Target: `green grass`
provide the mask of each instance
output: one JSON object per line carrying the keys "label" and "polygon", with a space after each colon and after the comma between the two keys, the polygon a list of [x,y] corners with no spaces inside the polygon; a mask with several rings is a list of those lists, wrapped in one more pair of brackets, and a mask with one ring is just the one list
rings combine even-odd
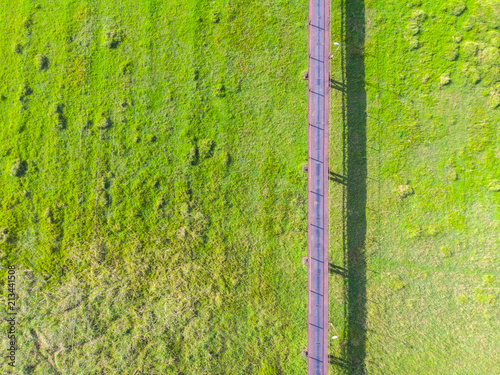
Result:
{"label": "green grass", "polygon": [[[0,211],[1,291],[5,301],[7,265],[17,264],[18,348],[15,370],[1,357],[0,370],[7,374],[132,374],[136,369],[145,374],[304,374],[307,363],[300,353],[307,345],[307,272],[300,259],[307,254],[306,217],[306,176],[300,169],[307,159],[307,83],[301,77],[307,66],[307,1],[212,1],[87,1],[33,2],[25,0],[17,4],[2,1],[0,89]],[[499,168],[500,76],[500,10],[496,1],[355,1],[332,1],[332,40],[343,43],[331,64],[333,80],[347,83],[346,95],[331,89],[330,169],[337,174],[346,173],[348,187],[330,182],[330,261],[346,270],[330,276],[330,318],[341,337],[330,342],[331,373],[412,374],[478,374],[499,372],[498,260],[500,211]],[[7,348],[7,336],[1,335],[0,347]],[[342,30],[342,11],[348,24]]]}
{"label": "green grass", "polygon": [[[364,45],[365,85],[367,100],[366,137],[367,192],[366,213],[366,240],[360,253],[366,263],[366,282],[364,286],[345,287],[345,296],[340,290],[329,308],[336,309],[342,300],[364,299],[356,309],[364,311],[365,323],[357,327],[355,318],[341,311],[335,314],[334,324],[342,328],[344,340],[331,347],[337,357],[345,358],[348,373],[397,374],[451,373],[458,374],[497,373],[500,369],[497,352],[500,342],[495,332],[499,329],[498,299],[499,287],[498,249],[500,245],[500,196],[493,187],[500,174],[500,134],[497,129],[500,121],[500,110],[493,105],[498,89],[500,62],[498,58],[498,3],[473,1],[459,2],[387,2],[365,1],[366,40]],[[337,174],[342,172],[342,119],[339,111],[332,111],[333,154],[332,167]],[[347,33],[362,34],[355,21],[363,2],[353,1],[354,14],[348,16]],[[340,187],[336,186],[332,198],[332,217],[339,222],[342,203]],[[330,249],[335,263],[343,264],[341,239]],[[363,52],[353,35],[351,45],[354,61]],[[341,81],[340,56],[337,57],[332,73],[334,79]],[[336,93],[332,109],[341,106],[341,93]],[[332,238],[342,238],[342,229],[333,227]],[[341,20],[338,15],[332,22],[339,33]],[[467,4],[463,12],[453,10],[459,4]],[[347,266],[356,266],[356,262],[347,260]],[[341,288],[342,280],[333,281]],[[349,151],[357,158],[356,149]],[[365,340],[356,344],[356,338]],[[361,159],[352,163],[363,164]],[[413,194],[405,194],[410,188]]]}
{"label": "green grass", "polygon": [[[300,167],[306,160],[306,83],[300,75],[307,65],[307,3],[269,3],[234,1],[146,2],[73,1],[40,3],[40,8],[25,0],[20,7],[4,3],[2,33],[1,94],[1,158],[2,184],[0,222],[8,231],[9,240],[2,243],[3,264],[18,264],[19,321],[17,364],[14,373],[2,358],[2,373],[72,374],[131,373],[136,369],[148,374],[303,373],[306,363],[300,352],[306,345],[306,270],[299,261],[306,251],[306,178]],[[19,177],[10,176],[12,164],[19,158],[27,163],[26,173]],[[40,54],[49,59],[40,70]],[[4,291],[6,278],[4,269],[1,278]]]}

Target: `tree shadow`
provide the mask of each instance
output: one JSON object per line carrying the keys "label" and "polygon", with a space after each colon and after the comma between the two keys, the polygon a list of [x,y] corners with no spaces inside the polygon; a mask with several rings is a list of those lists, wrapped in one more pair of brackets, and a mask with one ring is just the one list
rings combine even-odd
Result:
{"label": "tree shadow", "polygon": [[366,149],[367,145],[366,126],[367,122],[366,105],[364,46],[365,42],[365,7],[364,0],[343,0],[342,9],[342,34],[344,38],[344,45],[342,51],[342,85],[345,89],[343,93],[343,174],[345,183],[343,189],[343,240],[345,279],[345,298],[346,340],[343,352],[343,367],[348,374],[366,374],[366,274],[367,270],[365,248],[367,226],[366,219],[367,185],[367,154]]}

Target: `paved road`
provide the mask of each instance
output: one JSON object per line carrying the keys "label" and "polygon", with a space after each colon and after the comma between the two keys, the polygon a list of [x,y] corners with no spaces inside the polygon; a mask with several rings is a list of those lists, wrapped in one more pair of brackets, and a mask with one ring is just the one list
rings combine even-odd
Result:
{"label": "paved road", "polygon": [[308,287],[308,374],[323,375],[328,374],[328,134],[329,46],[329,0],[309,0],[309,65],[308,78],[309,82],[308,145]]}

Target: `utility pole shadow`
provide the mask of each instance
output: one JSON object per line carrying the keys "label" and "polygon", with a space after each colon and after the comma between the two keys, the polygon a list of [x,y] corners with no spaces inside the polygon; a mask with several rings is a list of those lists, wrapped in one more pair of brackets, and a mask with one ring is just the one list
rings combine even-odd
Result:
{"label": "utility pole shadow", "polygon": [[335,274],[336,274],[342,277],[346,277],[347,275],[347,271],[345,268],[329,263],[329,272]]}
{"label": "utility pole shadow", "polygon": [[342,176],[342,175],[329,171],[329,180],[340,184],[345,185],[347,184],[347,180],[346,177]]}
{"label": "utility pole shadow", "polygon": [[340,91],[345,93],[346,91],[346,87],[344,83],[342,82],[337,81],[333,79],[330,79],[330,88],[334,89],[335,90]]}

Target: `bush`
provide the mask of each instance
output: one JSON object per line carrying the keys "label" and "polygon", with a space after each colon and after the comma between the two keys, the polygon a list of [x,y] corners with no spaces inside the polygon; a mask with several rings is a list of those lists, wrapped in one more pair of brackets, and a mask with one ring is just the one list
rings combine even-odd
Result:
{"label": "bush", "polygon": [[496,192],[500,192],[500,180],[494,179],[496,180],[491,180],[488,185],[488,189],[491,191]]}
{"label": "bush", "polygon": [[62,114],[63,108],[64,108],[64,104],[60,103],[56,103],[53,105],[52,112],[54,114]]}
{"label": "bush", "polygon": [[451,79],[449,73],[445,73],[440,77],[440,81],[439,85],[440,87],[442,86],[449,85],[447,84],[451,83]]}
{"label": "bush", "polygon": [[409,49],[412,50],[418,49],[420,46],[420,45],[419,41],[417,37],[411,37],[409,40]]}
{"label": "bush", "polygon": [[65,117],[60,113],[59,112],[56,116],[55,124],[56,128],[57,129],[61,130],[66,128],[66,124],[67,122]]}
{"label": "bush", "polygon": [[462,69],[462,73],[463,71],[464,75],[470,83],[475,84],[479,83],[481,80],[481,75],[478,69],[473,65],[467,64]]}
{"label": "bush", "polygon": [[120,66],[120,69],[123,75],[124,74],[131,73],[133,65],[131,61],[125,61],[127,62],[122,62]]}
{"label": "bush", "polygon": [[219,12],[214,11],[211,15],[211,19],[213,23],[218,23],[220,20],[220,16]]}
{"label": "bush", "polygon": [[444,54],[444,58],[450,61],[456,61],[459,55],[459,45],[457,44],[451,44],[445,49]]}
{"label": "bush", "polygon": [[14,52],[18,54],[21,54],[22,52],[22,45],[20,43],[16,43],[13,48]]}
{"label": "bush", "polygon": [[20,177],[24,176],[27,170],[27,162],[21,159],[16,159],[11,166],[10,172],[11,176],[16,177]]}
{"label": "bush", "polygon": [[220,83],[214,86],[214,96],[221,98],[225,96],[225,88],[224,84]]}
{"label": "bush", "polygon": [[118,30],[114,28],[112,29],[107,31],[106,35],[105,46],[110,49],[112,49],[117,48],[120,43],[122,42],[123,38],[123,34],[121,30]]}
{"label": "bush", "polygon": [[196,145],[194,145],[190,150],[187,155],[187,159],[188,161],[191,165],[195,165],[197,163],[198,159],[198,149]]}
{"label": "bush", "polygon": [[212,156],[214,143],[213,140],[209,139],[204,139],[199,142],[199,154],[201,158],[208,158]]}
{"label": "bush", "polygon": [[27,83],[25,83],[21,86],[19,95],[19,99],[22,103],[26,98],[27,96],[31,95],[33,91],[32,90]]}
{"label": "bush", "polygon": [[490,66],[495,65],[500,65],[500,53],[498,48],[494,47],[486,47],[482,52],[481,57],[481,61],[485,64]]}
{"label": "bush", "polygon": [[411,19],[415,21],[419,25],[424,21],[426,20],[428,16],[427,15],[424,11],[419,9],[412,12]]}
{"label": "bush", "polygon": [[403,199],[414,194],[414,190],[413,189],[410,185],[406,184],[402,185],[399,185],[396,191],[400,199]]}
{"label": "bush", "polygon": [[416,21],[413,20],[409,22],[406,27],[406,32],[408,36],[413,36],[417,35],[420,31],[420,28]]}
{"label": "bush", "polygon": [[38,70],[40,71],[45,70],[47,69],[49,64],[49,60],[47,56],[40,54],[38,54],[35,59],[37,66]]}
{"label": "bush", "polygon": [[99,129],[104,130],[109,128],[112,126],[112,122],[110,117],[104,116],[106,117],[102,117],[99,123]]}
{"label": "bush", "polygon": [[410,0],[407,2],[407,6],[410,8],[421,6],[421,0]]}
{"label": "bush", "polygon": [[463,1],[459,0],[455,0],[444,6],[444,11],[452,15],[456,16],[460,16],[466,9],[466,5]]}
{"label": "bush", "polygon": [[10,238],[11,238],[9,234],[9,229],[7,228],[3,228],[0,232],[0,243],[5,243],[9,242]]}
{"label": "bush", "polygon": [[477,55],[478,51],[478,44],[474,42],[468,41],[467,41],[462,44],[461,49],[463,57],[468,60],[471,59]]}

